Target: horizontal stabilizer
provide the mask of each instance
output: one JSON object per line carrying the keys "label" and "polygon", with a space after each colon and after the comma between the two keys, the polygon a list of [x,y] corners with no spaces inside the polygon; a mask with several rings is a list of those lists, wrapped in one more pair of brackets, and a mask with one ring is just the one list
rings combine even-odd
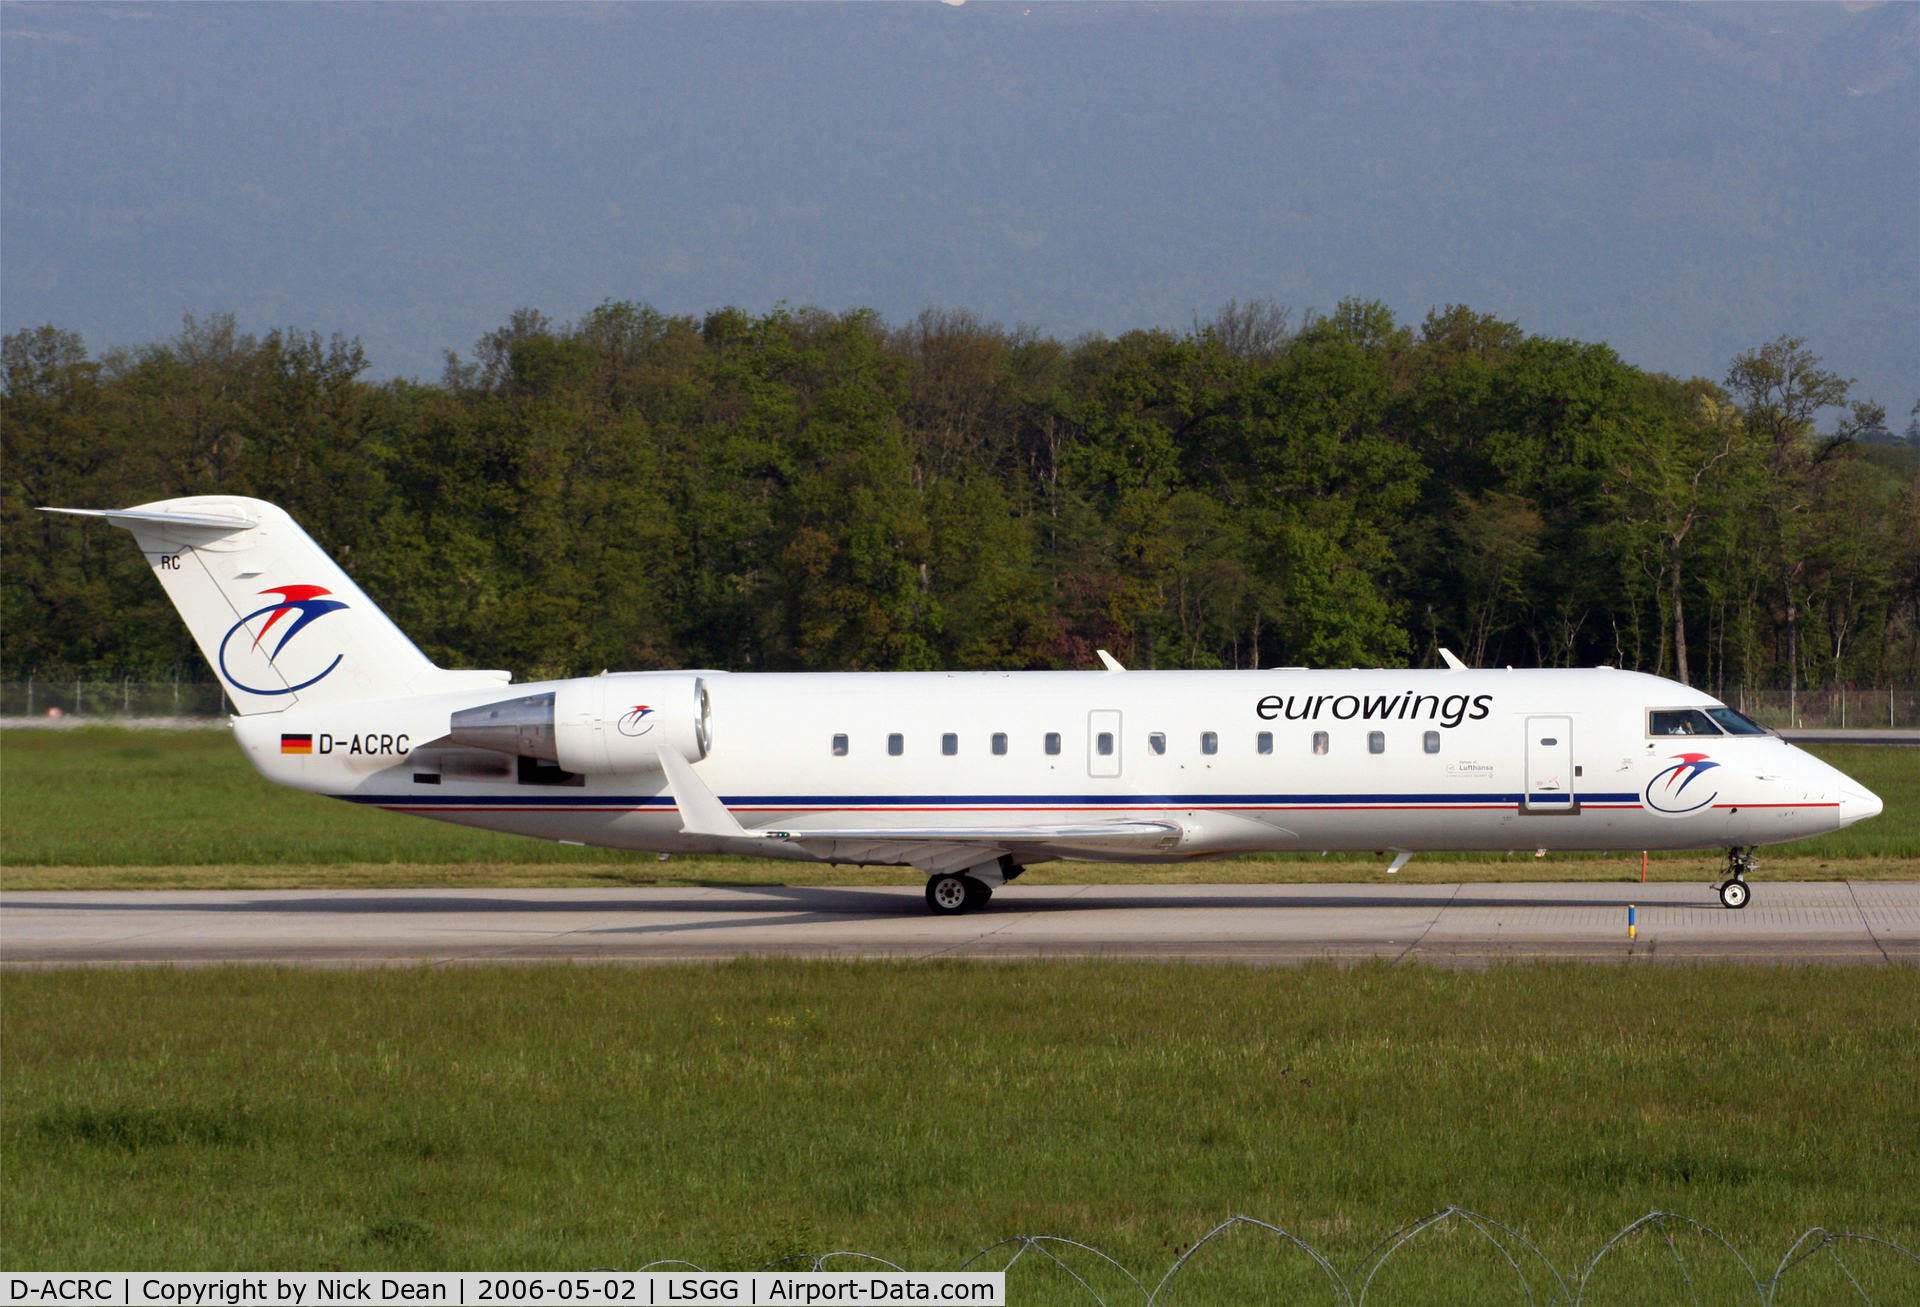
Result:
{"label": "horizontal stabilizer", "polygon": [[164,527],[182,527],[233,533],[251,529],[258,524],[256,520],[242,515],[226,516],[134,510],[112,510],[42,507],[39,511],[77,516],[104,518],[113,525],[131,529],[136,524]]}

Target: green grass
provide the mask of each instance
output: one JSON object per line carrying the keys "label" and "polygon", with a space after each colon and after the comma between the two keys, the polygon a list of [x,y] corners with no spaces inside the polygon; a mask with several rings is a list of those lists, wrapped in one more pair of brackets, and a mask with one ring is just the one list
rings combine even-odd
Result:
{"label": "green grass", "polygon": [[1882,798],[1886,806],[1881,815],[1826,837],[1779,846],[1774,852],[1833,858],[1920,858],[1920,747],[1847,745],[1808,747],[1809,751],[1860,782]]}
{"label": "green grass", "polygon": [[631,860],[632,854],[581,848],[486,832],[371,809],[277,786],[259,776],[224,730],[154,731],[92,726],[70,730],[13,730],[0,732],[0,863],[7,865],[183,865],[237,863],[286,864],[486,862],[603,863]]}
{"label": "green grass", "polygon": [[[858,873],[790,864],[708,860],[691,867],[656,863],[651,855],[574,847],[481,831],[351,805],[275,786],[256,774],[224,731],[156,732],[101,727],[64,731],[12,730],[0,734],[0,879],[6,888],[199,884],[256,887],[277,883],[382,883],[413,885],[436,883],[608,884],[725,879],[811,883],[858,881]],[[1772,876],[1825,877],[1843,872],[1859,877],[1920,875],[1920,750],[1846,745],[1816,751],[1881,794],[1888,806],[1883,816],[1838,834],[1763,850],[1763,862]],[[1281,855],[1189,870],[1054,865],[1033,873],[1079,880],[1245,879],[1278,881],[1348,879],[1376,874],[1374,860]],[[1618,857],[1556,857],[1549,866],[1523,857],[1424,854],[1404,873],[1411,879],[1620,878],[1639,870]],[[1655,855],[1665,878],[1706,879],[1711,859],[1682,855]]]}
{"label": "green grass", "polygon": [[[1920,987],[1913,970],[1508,968],[1478,973],[1411,968],[1259,969],[1109,963],[932,965],[757,962],[710,967],[316,971],[273,968],[9,971],[0,994],[0,1152],[6,1157],[0,1263],[26,1268],[577,1268],[673,1257],[738,1268],[796,1250],[865,1249],[916,1268],[945,1269],[1008,1234],[1061,1234],[1100,1245],[1150,1282],[1214,1222],[1242,1212],[1294,1229],[1347,1270],[1391,1227],[1453,1202],[1519,1227],[1562,1268],[1572,1268],[1631,1219],[1658,1207],[1705,1220],[1767,1270],[1806,1227],[1872,1232],[1920,1248]],[[1396,1258],[1382,1302],[1514,1302],[1493,1257],[1455,1223]],[[1239,1232],[1195,1263],[1177,1302],[1319,1301],[1305,1260]],[[1633,1241],[1590,1302],[1687,1302],[1658,1237]],[[1865,1250],[1848,1258],[1880,1302],[1917,1300],[1920,1267]],[[1693,1237],[1682,1241],[1709,1302],[1735,1301],[1732,1262]],[[1013,1278],[1020,1304],[1078,1301],[1035,1262]],[[1830,1301],[1836,1273],[1813,1266],[1779,1302]]]}

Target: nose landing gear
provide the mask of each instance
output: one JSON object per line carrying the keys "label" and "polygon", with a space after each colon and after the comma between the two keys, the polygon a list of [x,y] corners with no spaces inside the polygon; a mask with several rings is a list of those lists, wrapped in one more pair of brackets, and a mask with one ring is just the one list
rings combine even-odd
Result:
{"label": "nose landing gear", "polygon": [[1751,848],[1732,847],[1728,850],[1727,879],[1719,885],[1719,896],[1723,906],[1729,909],[1740,909],[1746,907],[1750,899],[1750,888],[1744,877],[1758,867]]}

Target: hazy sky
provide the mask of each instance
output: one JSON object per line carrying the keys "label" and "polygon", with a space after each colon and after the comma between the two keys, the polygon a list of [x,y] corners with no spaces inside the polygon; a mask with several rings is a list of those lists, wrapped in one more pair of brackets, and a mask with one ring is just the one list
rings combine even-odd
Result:
{"label": "hazy sky", "polygon": [[723,304],[871,306],[896,319],[935,304],[1066,334],[1188,324],[1232,295],[1326,308],[1349,294],[1383,299],[1416,322],[1431,306],[1462,301],[1544,333],[1610,341],[1634,363],[1720,378],[1735,351],[1791,330],[1904,419],[1920,388],[1920,6],[969,4],[641,5],[6,4],[0,21],[0,321],[8,331],[51,320],[102,348],[168,334],[184,312],[235,311],[246,328],[291,325],[361,336],[377,372],[438,376],[440,361],[527,304],[566,320],[611,297],[694,314]]}

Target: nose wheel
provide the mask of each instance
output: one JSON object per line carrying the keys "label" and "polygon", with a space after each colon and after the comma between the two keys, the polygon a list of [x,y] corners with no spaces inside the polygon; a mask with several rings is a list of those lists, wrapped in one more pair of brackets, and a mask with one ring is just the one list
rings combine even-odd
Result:
{"label": "nose wheel", "polygon": [[1730,848],[1728,855],[1728,877],[1719,887],[1719,896],[1723,906],[1729,909],[1742,909],[1749,903],[1751,891],[1744,877],[1758,866],[1750,849]]}

